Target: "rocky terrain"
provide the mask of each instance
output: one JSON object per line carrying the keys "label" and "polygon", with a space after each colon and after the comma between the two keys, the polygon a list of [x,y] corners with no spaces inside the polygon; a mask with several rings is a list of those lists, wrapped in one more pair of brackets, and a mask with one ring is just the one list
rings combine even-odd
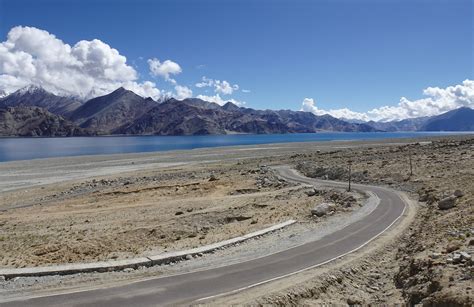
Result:
{"label": "rocky terrain", "polygon": [[150,110],[159,104],[150,98],[146,99],[130,91],[123,88],[119,88],[108,95],[97,97],[86,102],[78,108],[70,115],[70,119],[82,127],[96,131],[100,134],[110,134],[116,129],[122,126],[130,123],[147,113]]}
{"label": "rocky terrain", "polygon": [[[406,302],[410,304],[445,305],[471,305],[473,297],[472,284],[473,273],[472,258],[474,251],[474,217],[473,213],[474,193],[474,138],[468,138],[464,140],[453,141],[447,140],[381,148],[369,148],[361,150],[344,150],[333,152],[293,157],[295,165],[304,173],[309,176],[339,180],[348,180],[347,161],[352,160],[353,178],[355,182],[385,185],[409,192],[422,203],[415,222],[404,236],[388,251],[384,263],[374,267],[367,262],[365,272],[384,275],[383,287],[377,284],[381,277],[373,277],[375,288],[362,295],[357,295],[347,302],[369,302],[392,303],[391,296],[387,297],[384,293],[400,291],[400,302]],[[332,291],[342,287],[341,282],[327,284],[327,292],[320,291],[314,295],[296,296],[292,302],[296,303],[300,299],[317,301]],[[409,160],[412,155],[413,174],[410,176]],[[351,291],[344,287],[349,296],[360,291],[355,289]],[[345,272],[343,280],[352,274]],[[387,289],[387,284],[391,284],[391,289]]]}
{"label": "rocky terrain", "polygon": [[[225,165],[211,165],[204,168],[172,168],[158,172],[151,171],[125,176],[117,176],[88,180],[65,185],[56,185],[36,190],[6,193],[1,198],[0,206],[4,211],[0,213],[0,225],[2,229],[0,240],[1,260],[1,267],[20,267],[84,261],[89,262],[100,260],[129,258],[145,254],[153,254],[201,246],[242,235],[290,219],[313,223],[339,212],[349,212],[359,207],[355,204],[361,204],[361,196],[335,190],[318,190],[297,186],[277,177],[270,168],[254,163],[234,163]],[[330,203],[332,207],[311,214],[313,208],[320,203]]]}
{"label": "rocky terrain", "polygon": [[45,109],[51,113],[65,117],[68,117],[75,110],[82,105],[81,101],[73,97],[64,97],[55,95],[38,86],[30,85],[15,92],[10,95],[0,96],[0,108],[11,107],[39,107]]}
{"label": "rocky terrain", "polygon": [[58,115],[53,114],[42,108],[36,107],[18,106],[20,107],[10,107],[3,109],[0,108],[0,136],[26,136],[30,137],[53,136],[59,137],[80,136],[90,136],[95,134],[80,127]]}
{"label": "rocky terrain", "polygon": [[[314,229],[338,216],[351,215],[363,201],[363,196],[340,191],[315,189],[282,180],[273,173],[271,165],[289,164],[311,177],[348,181],[348,164],[351,160],[352,181],[387,186],[407,192],[420,205],[413,205],[403,223],[359,252],[324,266],[225,299],[225,303],[270,305],[379,304],[472,305],[473,203],[474,137],[467,135],[426,139],[359,143],[341,142],[276,145],[270,148],[203,150],[171,155],[175,161],[195,156],[201,162],[163,167],[144,167],[139,171],[126,171],[107,175],[98,169],[98,176],[2,192],[0,199],[0,226],[2,230],[0,241],[1,265],[5,267],[23,267],[28,265],[127,258],[195,247],[250,232],[292,218],[299,221],[288,238],[277,234],[242,245],[240,253],[249,253],[270,242],[287,242],[298,233]],[[72,288],[83,282],[88,285],[99,280],[106,282],[118,278],[122,279],[152,277],[157,271],[176,272],[184,268],[198,268],[192,263],[200,263],[205,267],[225,257],[239,258],[237,248],[171,266],[111,274],[99,274],[43,279],[21,279],[3,284],[6,289],[43,289],[45,281],[54,289],[66,281]],[[154,158],[151,154],[124,159],[122,164],[132,166]],[[163,153],[157,155],[161,161],[170,155]],[[410,156],[413,170],[410,176]]]}

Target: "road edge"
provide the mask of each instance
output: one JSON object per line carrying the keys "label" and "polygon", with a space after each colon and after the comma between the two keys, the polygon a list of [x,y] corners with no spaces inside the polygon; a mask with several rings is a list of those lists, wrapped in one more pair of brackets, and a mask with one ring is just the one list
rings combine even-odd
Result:
{"label": "road edge", "polygon": [[186,257],[213,252],[218,249],[225,248],[244,241],[262,236],[289,226],[297,222],[292,219],[242,236],[195,248],[181,251],[167,253],[144,257],[139,257],[130,259],[83,263],[66,264],[51,266],[4,269],[0,269],[0,275],[7,279],[18,277],[35,277],[53,275],[67,275],[80,273],[97,272],[106,272],[122,270],[128,268],[137,268],[141,266],[151,267],[150,266],[165,264],[176,261],[186,260]]}

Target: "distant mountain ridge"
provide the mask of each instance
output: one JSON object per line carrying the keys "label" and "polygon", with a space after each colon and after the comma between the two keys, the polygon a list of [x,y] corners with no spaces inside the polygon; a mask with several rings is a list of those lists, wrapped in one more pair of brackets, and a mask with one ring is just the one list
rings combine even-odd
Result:
{"label": "distant mountain ridge", "polygon": [[[241,133],[261,134],[280,133],[311,133],[325,131],[358,132],[391,131],[447,131],[474,130],[472,109],[466,108],[451,111],[438,116],[410,119],[388,122],[364,122],[338,119],[328,115],[317,116],[309,112],[286,110],[259,110],[237,106],[231,102],[221,105],[195,98],[180,100],[172,98],[159,102],[149,98],[144,98],[129,90],[119,88],[111,93],[82,102],[74,98],[57,96],[37,86],[28,86],[0,99],[0,109],[3,113],[0,123],[5,128],[0,131],[0,135],[39,135],[43,136],[70,135],[88,135],[92,134],[105,135],[111,134],[134,135],[195,135]],[[21,125],[25,121],[42,124],[40,130],[34,125]]]}
{"label": "distant mountain ridge", "polygon": [[462,107],[430,118],[422,125],[421,129],[425,131],[474,131],[474,110],[470,108],[466,107]]}
{"label": "distant mountain ridge", "polygon": [[70,119],[83,128],[94,130],[101,134],[109,134],[118,128],[137,119],[154,107],[159,104],[150,98],[143,98],[131,91],[124,89],[122,87],[107,95],[98,97],[91,99],[71,113]]}
{"label": "distant mountain ridge", "polygon": [[83,136],[87,136],[94,135],[94,133],[81,128],[59,115],[50,113],[50,112],[40,107],[24,106],[17,107],[0,108],[0,136]]}
{"label": "distant mountain ridge", "polygon": [[467,107],[461,107],[439,115],[428,117],[424,117],[412,118],[398,121],[382,122],[378,122],[370,121],[366,123],[376,129],[389,132],[404,131],[474,131],[474,110]]}
{"label": "distant mountain ridge", "polygon": [[83,104],[75,98],[58,96],[53,94],[38,86],[31,85],[20,89],[13,93],[0,99],[0,108],[5,107],[34,106],[43,108],[52,113],[63,116],[68,116],[75,110]]}
{"label": "distant mountain ridge", "polygon": [[193,135],[239,133],[255,133],[259,134],[280,133],[303,133],[323,131],[375,131],[375,129],[367,125],[351,124],[329,116],[317,116],[308,112],[284,110],[275,111],[271,110],[257,110],[239,107],[229,102],[223,106],[194,98],[182,100],[170,99],[154,107],[130,124],[123,126],[112,132],[117,134],[174,135]]}

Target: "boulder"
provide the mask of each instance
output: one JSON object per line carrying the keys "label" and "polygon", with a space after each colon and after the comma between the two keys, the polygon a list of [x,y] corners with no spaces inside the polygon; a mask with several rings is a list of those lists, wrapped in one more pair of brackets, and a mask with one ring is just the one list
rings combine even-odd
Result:
{"label": "boulder", "polygon": [[362,302],[358,297],[352,296],[348,298],[347,299],[346,301],[349,306],[358,305],[362,304]]}
{"label": "boulder", "polygon": [[307,196],[314,196],[318,194],[318,191],[315,189],[311,189],[305,192]]}
{"label": "boulder", "polygon": [[438,208],[441,210],[446,210],[452,208],[456,205],[456,196],[453,195],[445,198],[444,198],[438,202]]}
{"label": "boulder", "polygon": [[446,252],[449,253],[453,252],[459,249],[460,248],[460,244],[456,242],[452,242],[451,244],[450,242],[446,248]]}
{"label": "boulder", "polygon": [[459,190],[455,190],[453,194],[454,196],[459,198],[460,197],[464,196],[464,194],[461,190],[457,189]]}
{"label": "boulder", "polygon": [[325,215],[329,213],[335,206],[334,204],[330,203],[322,203],[318,205],[317,205],[311,210],[311,214],[320,217]]}
{"label": "boulder", "polygon": [[461,258],[465,260],[471,260],[472,256],[471,258],[471,255],[466,252],[462,251],[461,253],[460,251]]}
{"label": "boulder", "polygon": [[210,179],[209,177],[209,181],[214,181],[218,180],[216,176],[214,175],[216,174],[211,174]]}

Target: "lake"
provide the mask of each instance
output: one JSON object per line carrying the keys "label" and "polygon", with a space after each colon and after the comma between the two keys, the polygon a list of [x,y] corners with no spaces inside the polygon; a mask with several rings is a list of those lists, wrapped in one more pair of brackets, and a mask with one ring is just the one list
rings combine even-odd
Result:
{"label": "lake", "polygon": [[235,135],[180,136],[115,136],[93,137],[49,138],[0,138],[0,162],[19,160],[27,160],[41,158],[88,155],[148,152],[226,146],[264,144],[277,143],[323,141],[342,140],[363,140],[428,136],[455,134],[462,134],[458,132],[398,132],[394,133],[388,132],[346,132],[326,133],[285,134]]}

